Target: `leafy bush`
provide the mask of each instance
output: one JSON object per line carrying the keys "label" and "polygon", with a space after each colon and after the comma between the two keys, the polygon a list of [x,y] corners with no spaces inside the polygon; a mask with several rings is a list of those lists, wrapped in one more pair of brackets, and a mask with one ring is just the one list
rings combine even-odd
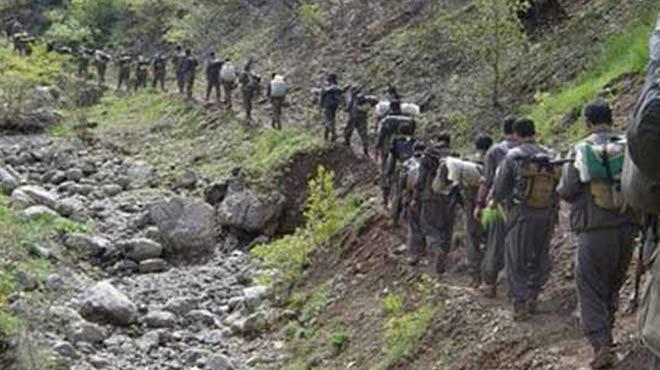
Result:
{"label": "leafy bush", "polygon": [[435,315],[435,311],[430,305],[425,305],[417,310],[397,317],[391,318],[386,324],[385,340],[388,346],[387,357],[391,359],[397,359],[409,355],[411,351],[417,344],[427,331]]}
{"label": "leafy bush", "polygon": [[382,308],[383,313],[387,315],[398,315],[402,313],[404,306],[404,302],[402,296],[397,294],[388,294],[383,301]]}
{"label": "leafy bush", "polygon": [[335,351],[339,351],[343,350],[350,341],[351,337],[345,330],[341,328],[337,328],[331,333],[330,344]]}
{"label": "leafy bush", "polygon": [[305,227],[297,230],[294,234],[278,240],[272,243],[259,245],[252,250],[252,255],[263,261],[263,268],[275,271],[278,276],[274,281],[272,277],[262,277],[262,283],[268,284],[277,283],[289,283],[296,280],[302,273],[304,265],[309,262],[309,256],[318,246],[327,242],[349,222],[359,214],[362,206],[356,206],[356,202],[346,202],[339,199],[334,188],[334,173],[319,166],[317,175],[309,184],[310,192],[305,213],[306,222]]}
{"label": "leafy bush", "polygon": [[298,11],[300,20],[307,31],[313,36],[320,34],[323,30],[328,20],[328,16],[320,6],[309,2],[304,1],[300,3]]}

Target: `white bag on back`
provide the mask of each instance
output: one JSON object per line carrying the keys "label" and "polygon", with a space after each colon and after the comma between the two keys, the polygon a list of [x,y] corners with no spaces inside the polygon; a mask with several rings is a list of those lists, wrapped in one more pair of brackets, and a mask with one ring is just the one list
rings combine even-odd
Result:
{"label": "white bag on back", "polygon": [[283,76],[277,75],[270,83],[270,91],[271,97],[276,98],[285,98],[288,91],[288,88],[286,83],[284,80]]}
{"label": "white bag on back", "polygon": [[401,110],[404,115],[407,115],[412,117],[416,117],[420,115],[421,114],[421,110],[419,106],[415,104],[411,103],[403,103],[401,106]]}
{"label": "white bag on back", "polygon": [[235,81],[237,77],[236,70],[234,66],[231,62],[226,62],[228,63],[224,63],[221,69],[220,74],[221,80],[224,82],[233,82]]}

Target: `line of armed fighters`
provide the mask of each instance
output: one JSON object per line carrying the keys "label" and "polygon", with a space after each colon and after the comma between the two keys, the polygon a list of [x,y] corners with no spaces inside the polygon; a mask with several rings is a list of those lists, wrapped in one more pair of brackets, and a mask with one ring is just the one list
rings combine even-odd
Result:
{"label": "line of armed fighters", "polygon": [[[577,239],[576,280],[581,326],[594,351],[592,369],[609,369],[618,362],[613,333],[621,289],[628,275],[637,236],[642,234],[633,305],[636,310],[643,270],[651,271],[641,308],[640,333],[646,345],[653,353],[652,369],[660,370],[660,276],[660,259],[655,258],[659,239],[660,189],[660,93],[660,21],[652,36],[648,77],[625,136],[614,129],[612,108],[600,98],[584,107],[584,117],[589,135],[573,145],[565,157],[537,143],[535,124],[530,118],[509,116],[502,123],[502,140],[495,144],[488,135],[476,135],[472,156],[460,157],[451,150],[452,136],[447,132],[434,132],[422,139],[417,130],[420,106],[403,101],[395,87],[389,86],[386,100],[363,94],[360,87],[351,87],[345,139],[349,145],[353,131],[358,130],[366,157],[369,149],[368,114],[374,109],[377,118],[376,157],[380,166],[383,202],[393,221],[407,228],[406,248],[410,264],[428,264],[428,255],[433,254],[435,270],[440,275],[445,273],[448,255],[452,248],[454,225],[459,213],[466,233],[467,255],[472,287],[489,299],[498,295],[498,277],[506,276],[514,321],[526,321],[538,313],[538,302],[551,270],[550,244],[559,220],[560,199],[570,207],[569,224]],[[221,60],[210,54],[206,68],[208,101],[214,91],[219,103],[223,91],[226,105],[231,108],[231,96],[237,79],[240,84],[247,118],[251,119],[252,101],[259,93],[261,80],[252,70],[252,61],[238,74],[229,59]],[[116,61],[119,69],[117,89],[128,88],[132,66],[135,70],[135,89],[146,88],[148,69],[152,69],[153,87],[164,91],[168,57],[160,53],[150,60],[123,54]],[[337,75],[330,74],[321,92],[320,106],[324,114],[326,141],[336,141],[336,113],[343,104],[346,89],[339,86]],[[179,92],[191,98],[198,62],[191,52],[178,47],[172,58]],[[104,85],[106,69],[112,58],[101,50],[82,48],[77,52],[79,77],[86,78],[90,62],[96,67],[99,83]],[[274,74],[267,90],[273,106],[273,127],[279,129],[287,88],[282,76]],[[29,54],[33,40],[13,21],[7,28],[7,36],[20,54]],[[71,54],[71,49],[49,46],[49,50]]]}

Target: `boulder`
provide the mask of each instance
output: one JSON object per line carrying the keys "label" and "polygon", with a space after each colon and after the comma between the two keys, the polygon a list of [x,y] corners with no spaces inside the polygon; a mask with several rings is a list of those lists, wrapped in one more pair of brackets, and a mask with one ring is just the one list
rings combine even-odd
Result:
{"label": "boulder", "polygon": [[137,161],[130,164],[126,170],[126,175],[130,182],[130,186],[133,188],[139,188],[144,187],[152,183],[155,179],[156,175],[153,167],[145,162],[141,161]]}
{"label": "boulder", "polygon": [[15,189],[19,187],[20,184],[18,178],[14,176],[11,172],[4,168],[0,167],[0,191],[5,194],[10,195]]}
{"label": "boulder", "polygon": [[154,328],[168,328],[173,327],[176,323],[176,315],[168,311],[151,311],[142,320],[147,327]]}
{"label": "boulder", "polygon": [[138,268],[140,273],[146,274],[151,273],[155,273],[164,271],[167,267],[166,262],[162,259],[157,258],[153,259],[148,259],[140,262]]}
{"label": "boulder", "polygon": [[24,210],[19,213],[19,217],[23,222],[27,222],[45,218],[58,218],[59,214],[53,210],[48,207],[40,205],[35,205],[37,206],[32,206]]}
{"label": "boulder", "polygon": [[11,194],[9,201],[10,207],[17,209],[25,209],[37,204],[27,193],[26,193],[19,188],[16,188]]}
{"label": "boulder", "polygon": [[236,192],[230,192],[219,205],[217,211],[219,223],[223,226],[237,229],[249,232],[269,235],[273,235],[279,225],[279,219],[283,211],[285,200],[284,196],[277,192],[275,192],[267,196],[262,196],[250,189],[246,189]]}
{"label": "boulder", "polygon": [[137,318],[137,308],[129,298],[111,285],[108,281],[102,281],[87,289],[82,295],[80,313],[84,318],[92,322],[102,324],[109,324],[119,326],[127,326],[135,322]]}
{"label": "boulder", "polygon": [[213,252],[216,242],[214,217],[215,213],[211,206],[198,199],[182,198],[177,197],[170,200],[156,203],[148,208],[149,217],[159,230],[160,235],[159,239],[165,243],[173,255],[180,255],[187,258],[196,258]]}
{"label": "boulder", "polygon": [[117,184],[107,184],[109,185],[104,185],[101,189],[101,190],[105,195],[109,197],[113,197],[121,193],[123,190],[122,186],[121,186]]}
{"label": "boulder", "polygon": [[38,186],[23,186],[15,190],[19,190],[25,194],[33,200],[36,204],[45,206],[50,208],[55,209],[57,205],[57,197],[43,188]]}
{"label": "boulder", "polygon": [[152,331],[143,335],[141,338],[137,339],[135,343],[139,350],[143,352],[143,353],[147,353],[154,349],[158,347],[160,343],[160,333],[157,331]]}
{"label": "boulder", "polygon": [[56,205],[56,211],[65,217],[73,217],[78,219],[84,218],[85,214],[85,207],[82,201],[73,197],[72,197],[59,200]]}
{"label": "boulder", "polygon": [[84,176],[83,172],[81,169],[77,168],[71,168],[66,171],[65,175],[67,180],[77,182],[81,180]]}
{"label": "boulder", "polygon": [[79,252],[92,257],[101,257],[111,249],[111,242],[105,238],[81,233],[69,233],[64,238],[64,245]]}
{"label": "boulder", "polygon": [[67,335],[67,339],[73,343],[77,343],[81,342],[93,344],[101,343],[108,337],[106,330],[102,327],[96,324],[89,322],[83,320],[73,323],[69,328]]}
{"label": "boulder", "polygon": [[58,341],[53,347],[53,351],[63,357],[69,358],[73,358],[74,359],[79,357],[74,347],[71,343],[63,341]]}
{"label": "boulder", "polygon": [[222,354],[217,354],[209,358],[206,364],[205,369],[214,370],[235,370],[236,366],[234,365],[233,361],[226,356]]}
{"label": "boulder", "polygon": [[199,299],[194,297],[177,297],[171,299],[167,301],[164,307],[164,310],[169,311],[182,316],[187,314],[194,309],[199,305]]}
{"label": "boulder", "polygon": [[158,258],[162,255],[163,251],[162,245],[152,240],[144,238],[138,238],[119,243],[119,248],[123,253],[125,257],[139,262],[150,259]]}
{"label": "boulder", "polygon": [[266,297],[269,293],[268,287],[264,286],[256,286],[244,289],[243,293],[244,297],[244,302],[247,307],[251,309],[257,308]]}
{"label": "boulder", "polygon": [[214,314],[206,310],[192,310],[187,314],[186,318],[191,322],[196,323],[200,323],[208,326],[212,326],[216,324],[217,318]]}

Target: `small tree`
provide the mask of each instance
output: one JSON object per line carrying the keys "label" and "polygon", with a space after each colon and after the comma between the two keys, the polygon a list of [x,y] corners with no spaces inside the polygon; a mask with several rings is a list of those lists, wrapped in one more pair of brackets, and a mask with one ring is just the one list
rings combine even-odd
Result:
{"label": "small tree", "polygon": [[472,55],[476,55],[484,65],[488,66],[493,75],[490,84],[492,104],[496,107],[500,108],[500,87],[502,80],[502,74],[506,60],[505,55],[518,48],[525,46],[527,41],[523,26],[518,16],[530,6],[527,0],[474,0],[474,7],[476,11],[475,17],[468,22],[463,19],[453,24],[452,29],[455,43],[456,41],[461,49]]}

